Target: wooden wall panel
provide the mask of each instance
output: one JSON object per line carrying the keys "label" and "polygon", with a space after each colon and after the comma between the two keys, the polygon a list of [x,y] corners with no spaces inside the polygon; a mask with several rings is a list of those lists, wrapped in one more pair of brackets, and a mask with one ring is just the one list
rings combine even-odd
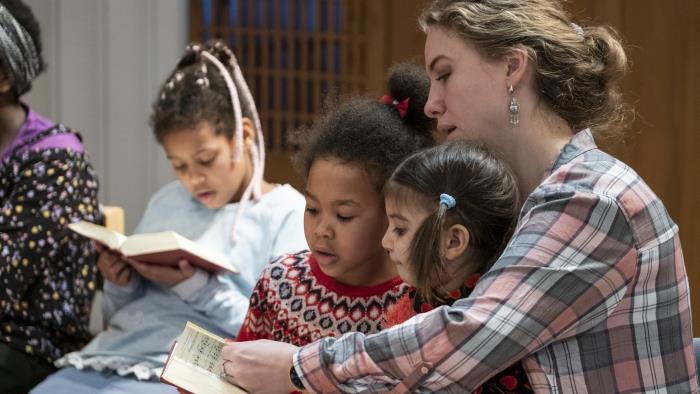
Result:
{"label": "wooden wall panel", "polygon": [[694,334],[700,337],[700,234],[700,176],[700,139],[697,134],[700,123],[700,29],[696,26],[700,18],[700,1],[678,1],[660,2],[653,0],[577,0],[571,2],[571,9],[588,22],[610,24],[618,30],[625,40],[628,54],[632,62],[631,71],[624,83],[624,94],[637,110],[637,117],[628,131],[628,139],[623,146],[607,144],[602,147],[616,154],[638,172],[662,200],[679,228],[691,290],[691,303],[694,313]]}

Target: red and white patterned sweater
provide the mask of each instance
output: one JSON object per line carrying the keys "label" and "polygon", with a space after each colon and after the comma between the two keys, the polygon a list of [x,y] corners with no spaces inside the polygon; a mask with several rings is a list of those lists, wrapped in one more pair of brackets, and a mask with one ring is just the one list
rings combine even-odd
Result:
{"label": "red and white patterned sweater", "polygon": [[270,339],[301,346],[311,343],[323,337],[331,336],[338,337],[348,332],[355,331],[367,334],[379,332],[382,328],[385,311],[403,296],[408,287],[397,277],[376,286],[352,286],[340,283],[322,272],[310,251],[303,251],[298,253],[282,256],[265,268],[258,281],[251,297],[248,313],[236,340],[245,341],[260,339]]}

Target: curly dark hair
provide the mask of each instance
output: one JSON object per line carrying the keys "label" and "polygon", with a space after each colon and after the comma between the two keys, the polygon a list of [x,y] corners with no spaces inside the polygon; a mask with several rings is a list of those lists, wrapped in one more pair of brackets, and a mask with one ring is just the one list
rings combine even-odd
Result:
{"label": "curly dark hair", "polygon": [[[410,258],[410,268],[416,281],[415,286],[422,298],[429,303],[442,298],[445,292],[441,286],[447,282],[447,264],[440,252],[441,238],[443,230],[454,224],[463,224],[469,232],[469,247],[475,251],[475,260],[469,263],[479,264],[481,273],[485,272],[500,255],[504,249],[515,228],[519,204],[517,181],[508,165],[482,144],[464,141],[454,141],[415,153],[402,162],[388,180],[384,195],[397,201],[409,200],[419,204],[430,213],[417,230],[411,243]],[[439,201],[442,193],[450,194],[456,201],[456,205],[449,209]]]}
{"label": "curly dark hair", "polygon": [[430,81],[422,68],[410,63],[401,63],[390,69],[388,81],[390,95],[399,101],[409,98],[408,109],[405,117],[401,118],[397,109],[393,104],[387,104],[374,97],[353,97],[327,104],[324,113],[311,127],[297,130],[293,138],[300,148],[294,157],[294,164],[305,179],[314,161],[320,158],[335,158],[347,163],[356,163],[363,167],[372,178],[378,190],[382,189],[384,184],[396,166],[406,157],[417,150],[430,146],[434,143],[432,132],[435,128],[435,121],[427,117],[423,110],[428,97]]}
{"label": "curly dark hair", "polygon": [[[161,88],[153,106],[150,122],[157,140],[161,142],[165,134],[186,128],[194,128],[206,120],[212,124],[217,134],[222,134],[232,139],[235,129],[235,117],[231,99],[225,78],[211,62],[203,57],[202,52],[206,51],[218,59],[226,68],[230,76],[234,72],[231,65],[236,63],[235,56],[222,40],[212,40],[204,44],[194,43],[190,44]],[[242,87],[234,83],[240,102],[243,117],[253,118],[254,103],[247,102],[242,92]]]}

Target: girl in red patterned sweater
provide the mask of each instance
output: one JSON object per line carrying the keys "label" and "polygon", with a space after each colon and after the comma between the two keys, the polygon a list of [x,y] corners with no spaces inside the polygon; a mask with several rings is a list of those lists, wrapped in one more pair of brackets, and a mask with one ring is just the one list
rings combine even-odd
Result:
{"label": "girl in red patterned sweater", "polygon": [[236,340],[271,339],[301,346],[326,336],[339,336],[350,331],[373,333],[381,330],[385,310],[403,296],[407,286],[402,282],[381,243],[387,224],[382,191],[385,181],[400,162],[414,152],[432,144],[433,123],[423,112],[430,82],[421,68],[405,64],[394,68],[389,79],[390,94],[379,100],[375,98],[355,98],[344,102],[327,113],[310,128],[299,133],[301,150],[294,159],[305,179],[306,212],[304,218],[304,231],[310,250],[283,256],[265,268],[253,292],[247,316]]}
{"label": "girl in red patterned sweater", "polygon": [[[403,280],[413,286],[387,313],[385,327],[402,323],[415,315],[442,305],[450,305],[458,299],[467,299],[480,277],[500,255],[513,231],[517,216],[518,197],[516,180],[507,165],[498,159],[483,146],[465,141],[457,141],[425,150],[412,155],[395,170],[385,186],[385,203],[390,225],[382,241]],[[475,392],[480,393],[533,393],[521,363],[516,363],[488,380]]]}

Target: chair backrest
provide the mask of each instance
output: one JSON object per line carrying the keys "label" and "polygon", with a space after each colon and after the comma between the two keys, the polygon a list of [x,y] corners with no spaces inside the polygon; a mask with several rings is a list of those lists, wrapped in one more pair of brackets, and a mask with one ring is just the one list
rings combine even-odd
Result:
{"label": "chair backrest", "polygon": [[[91,310],[89,324],[89,332],[95,336],[106,328],[102,308],[103,294],[102,290],[96,290],[91,306]],[[124,211],[121,207],[115,206],[101,206],[101,209],[104,216],[104,226],[112,230],[124,233],[125,221]]]}
{"label": "chair backrest", "polygon": [[103,206],[102,210],[105,220],[105,227],[118,232],[124,233],[125,221],[124,211],[121,207],[115,206]]}

